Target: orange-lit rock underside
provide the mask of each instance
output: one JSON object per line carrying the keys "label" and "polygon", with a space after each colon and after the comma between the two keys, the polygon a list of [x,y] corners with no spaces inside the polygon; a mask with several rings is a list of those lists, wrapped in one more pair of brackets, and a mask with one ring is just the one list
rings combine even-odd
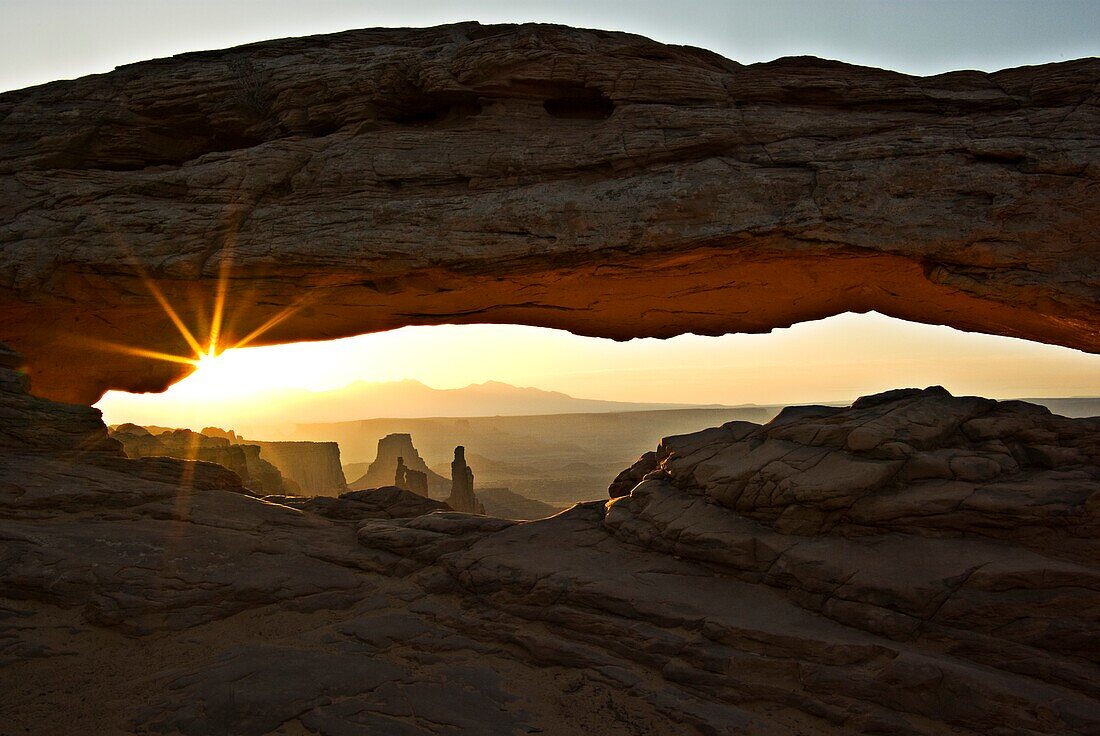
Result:
{"label": "orange-lit rock underside", "polygon": [[134,65],[103,75],[0,95],[0,338],[25,355],[36,394],[67,401],[92,403],[105,389],[161,390],[191,367],[107,349],[107,344],[181,356],[194,353],[153,294],[159,291],[204,346],[224,289],[220,346],[326,339],[413,324],[492,322],[540,325],[613,338],[761,331],[847,311],[875,311],[920,321],[1100,351],[1099,60],[1086,60],[986,74],[968,71],[924,79],[801,57],[746,67],[697,49],[664,46],[635,36],[552,27],[463,25],[432,29],[369,31],[273,42]]}

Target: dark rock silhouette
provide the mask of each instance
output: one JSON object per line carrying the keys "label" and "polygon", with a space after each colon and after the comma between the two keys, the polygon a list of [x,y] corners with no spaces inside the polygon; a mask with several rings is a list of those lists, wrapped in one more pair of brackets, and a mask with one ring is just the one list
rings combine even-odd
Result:
{"label": "dark rock silhouette", "polygon": [[260,441],[248,440],[258,446],[262,457],[280,470],[283,475],[296,483],[302,494],[334,496],[344,493],[348,490],[341,463],[339,446],[336,442],[276,441]]}
{"label": "dark rock silhouette", "polygon": [[474,478],[472,469],[467,465],[465,458],[465,447],[457,446],[454,451],[454,459],[451,464],[451,492],[446,503],[455,510],[467,513],[485,514],[484,508],[478,501],[473,489],[474,485]]}
{"label": "dark rock silhouette", "polygon": [[407,479],[407,474],[408,470],[404,463],[403,457],[398,457],[396,470],[395,471],[395,477],[394,486],[403,489],[408,490]]}
{"label": "dark rock silhouette", "polygon": [[112,458],[124,457],[121,444],[110,437],[107,428],[102,424],[100,412],[92,407],[56,403],[30,395],[30,378],[22,369],[24,362],[21,356],[0,342],[0,447],[6,450],[43,451],[66,455],[75,453]]}
{"label": "dark rock silhouette", "polygon": [[[394,487],[319,498],[254,497],[221,465],[163,457],[128,459],[92,410],[30,397],[16,356],[0,350],[0,621],[4,621],[0,665],[18,696],[0,702],[5,730],[42,734],[93,733],[574,733],[581,722],[590,733],[702,734],[1087,734],[1100,728],[1100,659],[1095,636],[1100,609],[1100,419],[1065,419],[1031,404],[952,396],[941,390],[891,392],[861,399],[848,408],[799,407],[765,425],[737,422],[663,440],[627,495],[577,505],[553,518],[524,523],[449,511],[437,502]],[[73,699],[80,687],[112,697]]]}
{"label": "dark rock silhouette", "polygon": [[[412,437],[409,433],[391,433],[378,440],[375,460],[369,466],[364,474],[348,483],[349,490],[358,490],[376,488],[394,484],[399,487],[408,488],[422,495],[441,499],[446,496],[450,484],[448,480],[430,470],[413,444]],[[398,460],[405,469],[404,474],[397,466]],[[423,481],[419,478],[420,473],[424,476]],[[400,480],[404,478],[404,486]]]}
{"label": "dark rock silhouette", "polygon": [[[251,464],[261,463],[273,465],[283,475],[284,493],[315,495],[338,495],[348,489],[340,461],[340,452],[338,444],[333,442],[289,442],[246,440],[234,431],[208,426],[201,433],[207,436],[227,439],[232,444],[246,448],[246,455]],[[252,447],[256,448],[255,452],[247,449]]]}
{"label": "dark rock silhouette", "polygon": [[407,467],[404,463],[403,457],[398,457],[397,467],[395,473],[395,480],[394,485],[398,488],[411,491],[421,496],[429,497],[427,478],[427,474]]}
{"label": "dark rock silhouette", "polygon": [[201,430],[201,434],[211,437],[220,437],[228,440],[233,444],[240,444],[245,441],[232,429],[227,430],[216,427],[206,427]]}
{"label": "dark rock silhouette", "polygon": [[155,435],[146,428],[127,423],[115,427],[110,433],[112,437],[121,443],[127,456],[132,458],[149,457],[170,457],[187,460],[198,460],[219,464],[237,474],[245,487],[260,494],[294,493],[299,491],[297,484],[284,478],[278,468],[260,457],[261,449],[255,444],[235,444],[225,437],[214,437],[184,429],[168,430]]}
{"label": "dark rock silhouette", "polygon": [[405,477],[408,490],[425,497],[429,497],[428,477],[426,472],[406,468],[406,473]]}
{"label": "dark rock silhouette", "polygon": [[[382,555],[400,554],[424,570],[452,569],[457,586],[475,596],[489,590],[497,607],[577,636],[596,647],[621,645],[625,658],[661,669],[665,682],[689,683],[707,693],[708,715],[684,729],[708,733],[876,732],[903,733],[1090,733],[1100,727],[1099,655],[1095,646],[1095,621],[1100,613],[1100,574],[1096,556],[1100,519],[1100,419],[1066,419],[1029,403],[952,396],[940,388],[895,391],[860,399],[850,407],[792,407],[764,426],[742,421],[666,439],[613,485],[617,499],[578,505],[551,519],[489,531],[460,518],[361,523],[359,541]],[[826,722],[812,729],[782,722],[780,702]],[[729,707],[745,708],[748,702],[773,702],[772,716],[737,719]],[[394,526],[416,532],[416,546],[401,539]],[[576,656],[573,640],[559,656]]]}

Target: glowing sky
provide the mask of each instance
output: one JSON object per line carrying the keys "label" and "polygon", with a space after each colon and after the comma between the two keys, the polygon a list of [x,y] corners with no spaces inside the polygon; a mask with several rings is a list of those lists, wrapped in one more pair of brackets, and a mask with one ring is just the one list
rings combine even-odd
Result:
{"label": "glowing sky", "polygon": [[[160,395],[108,394],[99,404],[108,423],[211,424],[242,427],[255,407],[277,405],[280,389],[335,390],[358,380],[391,381],[413,378],[435,388],[455,388],[491,380],[558,391],[585,398],[668,403],[782,404],[849,400],[861,395],[902,386],[943,385],[956,394],[976,394],[999,398],[1087,396],[1100,394],[1100,357],[1070,349],[901,321],[873,313],[865,315],[847,314],[762,335],[730,335],[714,338],[686,335],[667,340],[643,339],[620,343],[534,327],[483,325],[415,327],[335,341],[232,350],[201,366],[197,372]],[[311,422],[308,412],[287,418],[288,422]]]}

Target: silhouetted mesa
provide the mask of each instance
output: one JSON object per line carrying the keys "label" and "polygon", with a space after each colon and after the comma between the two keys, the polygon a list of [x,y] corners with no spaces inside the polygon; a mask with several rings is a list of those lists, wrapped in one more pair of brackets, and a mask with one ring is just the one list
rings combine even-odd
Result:
{"label": "silhouetted mesa", "polygon": [[465,458],[465,447],[457,446],[454,451],[454,459],[451,464],[451,493],[446,502],[455,510],[468,513],[485,514],[485,509],[478,501],[473,489],[473,471],[467,464]]}
{"label": "silhouetted mesa", "polygon": [[[376,458],[368,467],[367,471],[347,484],[350,490],[362,490],[383,487],[393,484],[439,500],[443,499],[449,491],[450,483],[447,479],[429,469],[413,444],[411,433],[390,433],[378,440]],[[403,476],[396,475],[402,471],[396,466],[399,461],[405,470]]]}
{"label": "silhouetted mesa", "polygon": [[309,442],[303,441],[285,442],[249,441],[259,446],[263,457],[280,469],[284,476],[293,480],[300,486],[302,494],[336,496],[348,490],[341,463],[339,445],[335,442]]}
{"label": "silhouetted mesa", "polygon": [[210,436],[185,429],[168,430],[155,434],[144,427],[127,423],[118,426],[109,431],[112,438],[120,442],[127,456],[131,458],[154,457],[167,457],[216,463],[234,472],[239,476],[244,487],[261,494],[299,493],[300,489],[294,481],[283,477],[279,468],[261,456],[261,448],[256,444],[235,444],[225,436]]}
{"label": "silhouetted mesa", "polygon": [[244,439],[231,430],[209,427],[199,433],[189,430],[121,424],[111,430],[111,436],[121,442],[128,457],[168,457],[217,463],[237,474],[246,488],[262,494],[321,495],[335,496],[345,492],[347,488],[340,461],[339,445],[334,442],[270,442]]}

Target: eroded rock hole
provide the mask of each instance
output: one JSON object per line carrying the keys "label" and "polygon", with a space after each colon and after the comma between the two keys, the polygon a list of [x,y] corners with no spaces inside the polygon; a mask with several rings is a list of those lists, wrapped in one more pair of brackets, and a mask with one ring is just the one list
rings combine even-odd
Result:
{"label": "eroded rock hole", "polygon": [[392,121],[405,125],[432,125],[457,122],[481,113],[482,105],[477,95],[473,92],[456,91],[446,92],[425,93],[407,100],[400,106],[389,111],[389,116]]}
{"label": "eroded rock hole", "polygon": [[608,118],[613,113],[615,106],[612,100],[597,89],[581,86],[568,89],[562,94],[545,100],[543,107],[550,116],[557,118],[598,120]]}

